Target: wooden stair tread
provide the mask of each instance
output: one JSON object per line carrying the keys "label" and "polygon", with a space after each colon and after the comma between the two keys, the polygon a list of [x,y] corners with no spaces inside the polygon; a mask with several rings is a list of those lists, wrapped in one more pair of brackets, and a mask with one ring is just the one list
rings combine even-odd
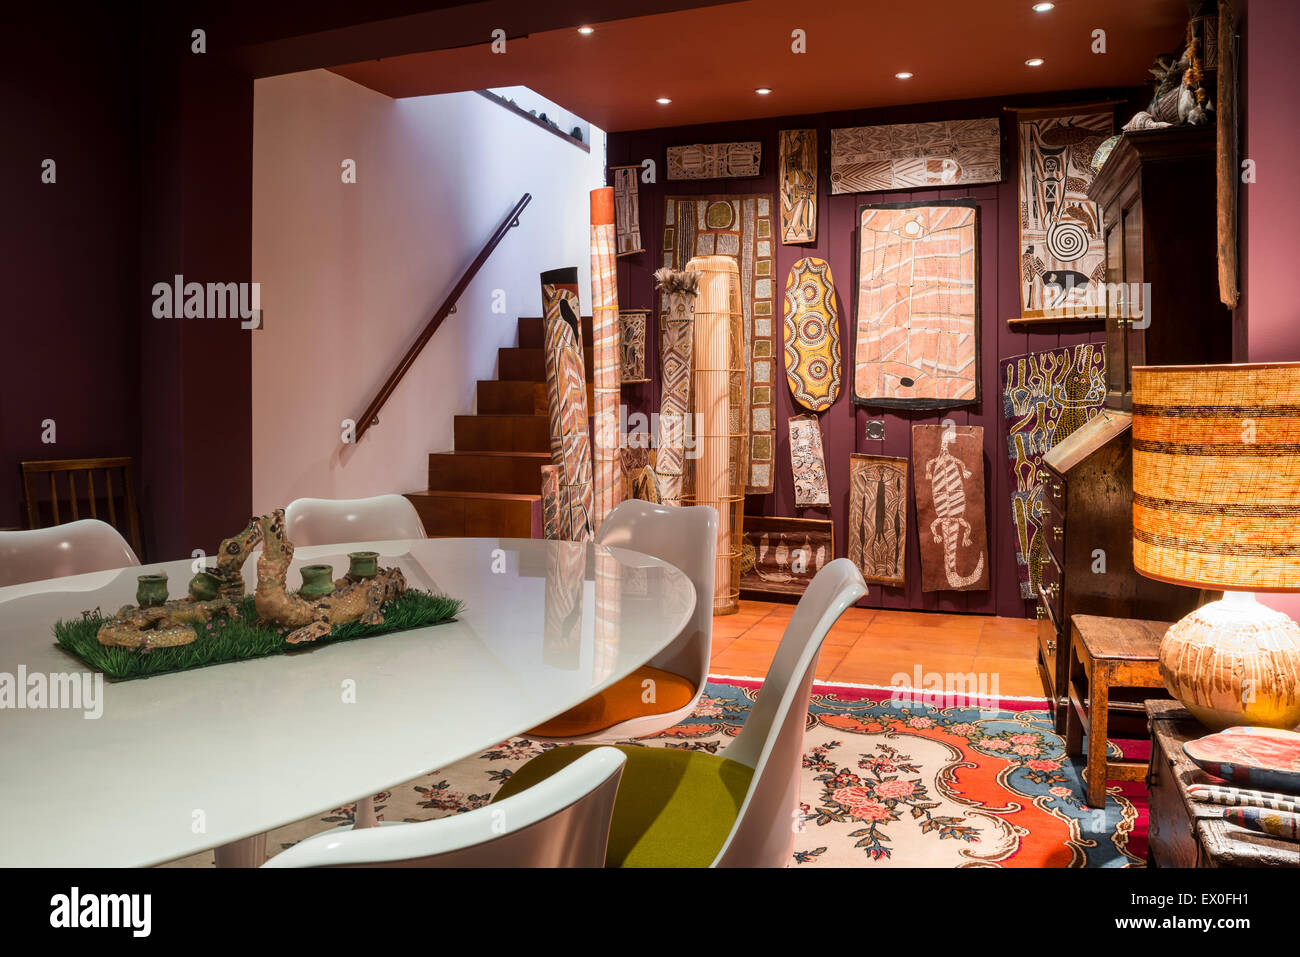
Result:
{"label": "wooden stair tread", "polygon": [[407,497],[414,496],[421,496],[431,498],[462,498],[480,500],[497,500],[517,502],[523,502],[540,501],[540,494],[535,494],[449,490],[437,490],[427,489],[405,493]]}

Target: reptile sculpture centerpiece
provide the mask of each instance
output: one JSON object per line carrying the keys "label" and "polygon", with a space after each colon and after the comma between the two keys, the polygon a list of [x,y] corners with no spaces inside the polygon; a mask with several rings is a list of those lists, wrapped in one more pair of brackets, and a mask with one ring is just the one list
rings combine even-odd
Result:
{"label": "reptile sculpture centerpiece", "polygon": [[[287,577],[294,555],[294,545],[287,539],[283,508],[268,515],[252,518],[244,531],[221,542],[216,569],[203,569],[191,580],[187,597],[153,606],[126,605],[100,627],[97,636],[99,644],[143,651],[189,644],[198,638],[198,628],[218,618],[234,619],[246,595],[243,566],[258,544],[263,548],[257,562],[255,605],[261,624],[292,630],[284,637],[287,644],[309,642],[328,636],[333,626],[357,621],[366,626],[383,624],[382,606],[406,591],[406,580],[399,568],[378,568],[373,575],[352,572],[333,581],[330,594],[308,597],[288,590]],[[204,598],[204,585],[216,579],[216,598]]]}
{"label": "reptile sculpture centerpiece", "polygon": [[320,598],[307,599],[289,591],[286,586],[287,574],[294,555],[294,546],[286,536],[284,509],[279,509],[261,519],[263,550],[257,562],[256,609],[263,622],[277,626],[294,628],[284,639],[290,644],[309,642],[328,636],[334,625],[358,621],[366,625],[383,624],[382,605],[403,593],[407,588],[404,574],[398,568],[379,568],[374,577],[353,577],[346,575],[335,580],[333,592]]}

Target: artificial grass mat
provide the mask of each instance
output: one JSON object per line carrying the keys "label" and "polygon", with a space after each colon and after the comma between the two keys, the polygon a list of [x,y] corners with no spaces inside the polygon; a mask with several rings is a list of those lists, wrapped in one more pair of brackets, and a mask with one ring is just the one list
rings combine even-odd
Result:
{"label": "artificial grass mat", "polygon": [[330,643],[375,636],[452,621],[464,606],[461,600],[410,588],[381,607],[385,622],[371,627],[355,622],[335,626],[328,637],[312,642],[289,646],[283,639],[293,629],[259,625],[254,596],[248,595],[241,601],[235,616],[194,625],[199,637],[191,644],[142,651],[100,644],[97,637],[100,627],[112,617],[96,610],[74,619],[57,621],[53,628],[57,644],[95,670],[112,679],[129,680],[206,666],[303,650]]}

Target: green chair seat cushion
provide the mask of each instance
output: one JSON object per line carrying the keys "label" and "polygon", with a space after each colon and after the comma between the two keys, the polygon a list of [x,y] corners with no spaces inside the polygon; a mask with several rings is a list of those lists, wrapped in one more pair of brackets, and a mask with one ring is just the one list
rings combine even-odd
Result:
{"label": "green chair seat cushion", "polygon": [[[715,859],[736,820],[753,775],[752,767],[704,752],[674,748],[618,746],[627,759],[615,802],[606,857],[606,867],[707,867]],[[559,746],[538,756],[515,772],[493,799],[493,804],[536,784],[565,767],[597,745]]]}

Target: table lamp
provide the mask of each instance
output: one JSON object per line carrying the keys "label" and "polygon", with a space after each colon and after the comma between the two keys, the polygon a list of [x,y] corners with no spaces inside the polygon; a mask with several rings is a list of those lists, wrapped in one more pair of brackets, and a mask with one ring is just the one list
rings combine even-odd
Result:
{"label": "table lamp", "polygon": [[1300,590],[1300,362],[1234,365],[1138,367],[1132,369],[1133,565],[1146,577],[1196,588],[1224,589],[1223,599],[1202,606],[1170,627],[1160,645],[1159,664],[1165,686],[1201,723],[1216,730],[1239,724],[1291,729],[1300,723],[1300,628],[1290,617],[1256,602],[1253,593]]}

